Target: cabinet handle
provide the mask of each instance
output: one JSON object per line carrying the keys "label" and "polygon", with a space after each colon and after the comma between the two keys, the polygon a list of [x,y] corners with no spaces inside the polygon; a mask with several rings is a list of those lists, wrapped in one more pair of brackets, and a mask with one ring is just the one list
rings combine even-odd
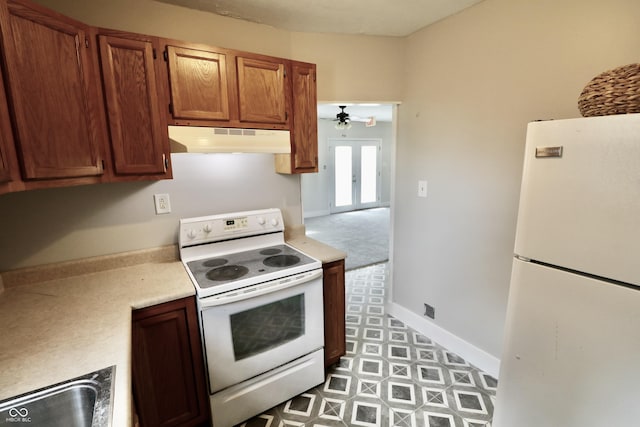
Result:
{"label": "cabinet handle", "polygon": [[163,156],[163,160],[164,172],[166,173],[168,169],[169,165],[168,164],[168,159],[166,155],[166,154],[163,153],[162,158]]}

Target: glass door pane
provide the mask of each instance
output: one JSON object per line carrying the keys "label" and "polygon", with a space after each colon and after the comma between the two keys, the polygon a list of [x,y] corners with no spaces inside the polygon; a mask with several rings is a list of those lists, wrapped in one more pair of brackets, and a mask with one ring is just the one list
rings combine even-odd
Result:
{"label": "glass door pane", "polygon": [[353,205],[353,190],[352,186],[353,178],[352,156],[353,157],[352,147],[348,146],[335,146],[335,207],[343,207]]}
{"label": "glass door pane", "polygon": [[331,213],[336,213],[376,207],[380,206],[381,154],[381,144],[379,140],[365,139],[329,139],[329,149],[331,162],[329,176],[333,180],[329,188],[332,193],[330,196],[331,204],[329,208]]}
{"label": "glass door pane", "polygon": [[378,199],[377,179],[378,175],[378,168],[377,161],[378,147],[374,145],[366,145],[361,147],[361,151],[360,155],[361,159],[360,170],[360,204],[375,203]]}

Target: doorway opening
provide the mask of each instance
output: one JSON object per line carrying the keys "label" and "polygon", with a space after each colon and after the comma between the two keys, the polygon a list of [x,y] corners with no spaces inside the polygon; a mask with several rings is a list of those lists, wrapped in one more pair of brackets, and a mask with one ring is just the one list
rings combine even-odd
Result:
{"label": "doorway opening", "polygon": [[[390,252],[392,181],[395,153],[396,126],[395,120],[397,104],[378,104],[374,106],[343,103],[329,104],[320,103],[318,107],[318,152],[319,172],[315,174],[302,174],[301,181],[303,214],[307,235],[347,253],[346,268],[350,270],[388,261]],[[340,119],[335,117],[346,104],[345,112],[349,113],[350,121],[349,126],[336,126]]]}

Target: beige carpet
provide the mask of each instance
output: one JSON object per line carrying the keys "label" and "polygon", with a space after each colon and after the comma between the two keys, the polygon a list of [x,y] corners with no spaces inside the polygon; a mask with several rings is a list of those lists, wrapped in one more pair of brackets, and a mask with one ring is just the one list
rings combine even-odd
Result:
{"label": "beige carpet", "polygon": [[348,256],[346,260],[346,269],[349,270],[383,262],[388,260],[389,248],[389,208],[375,208],[304,219],[307,233],[310,237],[346,252]]}

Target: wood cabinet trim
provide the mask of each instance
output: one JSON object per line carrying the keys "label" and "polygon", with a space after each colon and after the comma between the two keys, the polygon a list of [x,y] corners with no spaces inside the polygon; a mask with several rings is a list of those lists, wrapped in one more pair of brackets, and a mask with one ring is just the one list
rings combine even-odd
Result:
{"label": "wood cabinet trim", "polygon": [[13,132],[10,120],[8,106],[4,86],[4,80],[1,68],[0,69],[0,194],[13,191],[23,190],[24,186],[20,176],[18,163],[14,145]]}

